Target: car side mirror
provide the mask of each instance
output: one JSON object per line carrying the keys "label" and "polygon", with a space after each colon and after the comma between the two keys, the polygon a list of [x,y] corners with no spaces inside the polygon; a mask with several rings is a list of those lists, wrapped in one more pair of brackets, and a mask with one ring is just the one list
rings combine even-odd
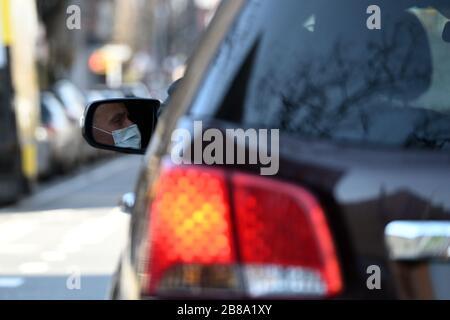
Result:
{"label": "car side mirror", "polygon": [[157,113],[160,106],[160,101],[153,99],[129,98],[121,98],[95,101],[87,106],[83,118],[81,119],[82,133],[85,140],[92,146],[96,148],[115,151],[123,153],[138,154],[144,154],[148,145],[156,125],[157,117]]}

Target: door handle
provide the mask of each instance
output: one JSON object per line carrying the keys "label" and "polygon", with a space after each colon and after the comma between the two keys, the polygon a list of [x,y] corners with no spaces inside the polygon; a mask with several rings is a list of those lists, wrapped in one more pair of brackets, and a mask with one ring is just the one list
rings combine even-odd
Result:
{"label": "door handle", "polygon": [[450,221],[393,221],[386,226],[385,231],[385,241],[389,251],[390,258],[393,260],[408,260],[412,261],[433,259],[438,260],[446,260],[450,258]]}

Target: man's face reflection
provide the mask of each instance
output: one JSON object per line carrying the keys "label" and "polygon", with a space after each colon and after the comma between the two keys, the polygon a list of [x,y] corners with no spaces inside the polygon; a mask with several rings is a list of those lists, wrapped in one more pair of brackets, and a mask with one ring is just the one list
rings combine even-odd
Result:
{"label": "man's face reflection", "polygon": [[113,146],[115,142],[111,133],[116,130],[124,129],[134,124],[128,117],[128,111],[123,103],[108,103],[99,105],[95,112],[93,123],[94,128],[93,131],[93,136],[96,142],[102,144],[109,145]]}

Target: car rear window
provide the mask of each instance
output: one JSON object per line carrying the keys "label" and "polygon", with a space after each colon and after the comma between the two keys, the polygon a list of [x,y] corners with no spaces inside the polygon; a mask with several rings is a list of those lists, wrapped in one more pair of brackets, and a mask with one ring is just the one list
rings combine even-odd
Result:
{"label": "car rear window", "polygon": [[[450,3],[446,1],[430,1],[294,0],[277,1],[250,1],[248,6],[257,3],[252,22],[255,30],[248,51],[234,74],[218,108],[218,117],[251,125],[279,128],[285,132],[305,137],[356,143],[432,149],[450,149],[450,44],[446,38],[446,31],[450,30]],[[235,27],[224,42],[228,49],[227,55],[232,56],[232,50],[241,50],[235,41],[237,32]],[[219,55],[213,64],[228,61]],[[237,24],[242,23],[239,19],[248,19],[249,15],[245,14],[238,19]]]}

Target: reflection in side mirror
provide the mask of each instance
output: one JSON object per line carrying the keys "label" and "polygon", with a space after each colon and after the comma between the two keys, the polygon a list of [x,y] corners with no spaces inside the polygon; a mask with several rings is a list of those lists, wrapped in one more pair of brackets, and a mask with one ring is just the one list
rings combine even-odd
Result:
{"label": "reflection in side mirror", "polygon": [[156,119],[157,113],[160,103],[158,100],[150,99],[126,98],[127,99],[115,99],[95,101],[87,107],[82,123],[82,127],[83,135],[87,142],[94,147],[104,149],[127,153],[144,154],[156,124]]}

